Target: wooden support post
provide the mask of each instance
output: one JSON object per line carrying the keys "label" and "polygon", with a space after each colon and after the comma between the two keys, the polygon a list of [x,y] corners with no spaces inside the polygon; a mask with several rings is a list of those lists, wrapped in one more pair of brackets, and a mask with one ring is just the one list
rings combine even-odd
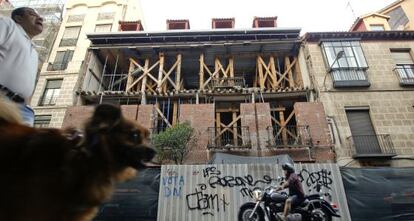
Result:
{"label": "wooden support post", "polygon": [[286,124],[284,116],[284,112],[283,111],[279,111],[279,116],[280,124],[282,131],[282,141],[285,146],[288,142],[288,139],[286,129]]}
{"label": "wooden support post", "polygon": [[263,67],[260,61],[261,58],[258,54],[256,64],[258,68],[259,80],[259,85],[260,83],[259,87],[262,89],[266,88],[265,87],[264,81],[263,68]]}
{"label": "wooden support post", "polygon": [[292,71],[290,60],[289,56],[286,56],[285,59],[285,71],[288,71],[288,77],[289,87],[294,87],[294,81]]}
{"label": "wooden support post", "polygon": [[232,79],[234,76],[234,58],[232,55],[229,59],[229,65],[228,63],[229,67],[228,66],[230,74],[229,75]]}
{"label": "wooden support post", "polygon": [[[233,144],[236,146],[238,146],[238,134],[237,123],[236,123],[232,125],[233,129],[233,141],[234,139]],[[233,122],[236,118],[237,120],[237,114],[234,110],[234,112],[232,112],[232,120]]]}
{"label": "wooden support post", "polygon": [[220,113],[216,113],[216,131],[215,138],[216,136],[215,140],[216,139],[215,141],[217,146],[221,146],[221,136],[217,136],[221,133],[221,122]]}
{"label": "wooden support post", "polygon": [[148,72],[149,62],[149,58],[147,58],[146,60],[145,58],[145,63],[143,72],[144,72],[143,74],[145,75],[142,80],[141,88],[141,92],[144,93],[145,91],[145,90],[147,83],[147,76],[149,73],[148,74],[149,70]]}
{"label": "wooden support post", "polygon": [[130,61],[129,67],[128,74],[127,82],[125,90],[128,91],[128,88],[130,91],[130,86],[133,81],[132,73],[134,70],[134,66],[133,62]]}
{"label": "wooden support post", "polygon": [[204,88],[204,54],[200,54],[199,64],[200,62],[199,71],[199,86],[202,91]]}
{"label": "wooden support post", "polygon": [[160,53],[159,56],[159,61],[160,61],[158,74],[157,89],[158,92],[163,92],[163,81],[162,83],[163,76],[164,66],[165,58],[164,53]]}
{"label": "wooden support post", "polygon": [[[215,69],[214,73],[215,73],[219,72],[218,73],[216,76],[216,78],[220,78],[220,67],[221,65],[220,60],[217,56],[215,59]],[[211,77],[214,78],[214,76]]]}
{"label": "wooden support post", "polygon": [[173,101],[173,114],[172,125],[175,126],[178,122],[177,123],[178,117],[177,119],[178,113],[178,101],[174,100],[176,101]]}
{"label": "wooden support post", "polygon": [[177,64],[178,62],[176,69],[176,80],[175,78],[176,86],[176,90],[180,90],[182,89],[181,80],[181,68],[182,56],[181,54],[177,54],[176,58],[177,60]]}
{"label": "wooden support post", "polygon": [[275,60],[273,56],[270,56],[270,60],[269,62],[271,73],[271,78],[273,83],[272,86],[273,89],[277,89],[278,88],[277,81],[277,77],[275,64]]}
{"label": "wooden support post", "polygon": [[302,75],[299,63],[299,62],[298,58],[297,61],[295,63],[295,73],[294,71],[295,75],[296,85],[299,85],[303,87],[304,86],[303,83]]}

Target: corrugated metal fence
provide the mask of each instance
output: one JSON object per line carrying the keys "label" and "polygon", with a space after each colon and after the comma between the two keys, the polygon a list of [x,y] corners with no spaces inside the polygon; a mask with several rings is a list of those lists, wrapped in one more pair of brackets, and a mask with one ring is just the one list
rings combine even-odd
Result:
{"label": "corrugated metal fence", "polygon": [[[284,176],[283,172],[280,166],[276,164],[219,164],[215,165],[162,165],[161,174],[159,199],[158,208],[158,221],[237,221],[237,217],[238,211],[241,205],[247,202],[252,202],[251,192],[254,187],[266,187],[270,185],[273,180],[280,176]],[[340,210],[341,218],[336,220],[340,220],[349,221],[350,217],[339,168],[336,164],[295,164],[296,171],[301,177],[304,190],[309,194],[308,190],[316,191],[314,189],[318,182],[324,186],[323,191],[332,193],[333,202],[337,203]]]}

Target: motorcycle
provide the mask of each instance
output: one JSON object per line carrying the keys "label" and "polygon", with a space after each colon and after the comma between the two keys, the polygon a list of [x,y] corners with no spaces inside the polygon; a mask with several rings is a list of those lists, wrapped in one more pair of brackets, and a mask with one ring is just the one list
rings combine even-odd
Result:
{"label": "motorcycle", "polygon": [[[265,221],[265,215],[269,221],[276,221],[280,220],[277,215],[279,213],[283,213],[285,202],[288,197],[288,193],[281,191],[277,191],[277,187],[270,186],[264,189],[258,188],[253,189],[253,198],[256,202],[255,203],[251,202],[246,203],[241,206],[238,215],[238,221]],[[329,202],[333,199],[330,194],[321,192],[321,185],[317,184],[316,189],[317,193],[305,196],[305,200],[298,206],[292,208],[286,220],[323,221],[331,221],[333,217],[340,217],[336,204]]]}

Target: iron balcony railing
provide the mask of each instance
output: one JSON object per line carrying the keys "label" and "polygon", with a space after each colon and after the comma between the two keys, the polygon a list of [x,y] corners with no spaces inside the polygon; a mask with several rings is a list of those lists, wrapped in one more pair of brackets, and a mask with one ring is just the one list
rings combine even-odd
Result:
{"label": "iron balcony railing", "polygon": [[67,21],[68,23],[73,22],[82,22],[84,20],[85,16],[86,15],[71,15],[69,16],[68,17]]}
{"label": "iron balcony railing", "polygon": [[237,126],[233,127],[208,127],[208,149],[224,149],[228,150],[233,149],[247,149],[251,148],[251,143],[249,130],[249,126]]}
{"label": "iron balcony railing", "polygon": [[286,126],[282,127],[275,125],[276,126],[271,126],[267,128],[268,132],[268,148],[277,148],[300,147],[309,147],[311,144],[311,138],[309,130],[309,126],[305,125],[306,126],[299,126],[295,125],[291,126]]}
{"label": "iron balcony railing", "polygon": [[68,64],[69,63],[49,63],[47,69],[47,71],[52,71],[65,70],[67,68]]}
{"label": "iron balcony railing", "polygon": [[382,157],[391,157],[396,156],[396,154],[392,140],[390,134],[375,134],[373,135],[354,135],[347,138],[347,139],[350,144],[353,158],[361,158]]}
{"label": "iron balcony railing", "polygon": [[113,12],[101,12],[103,13],[99,13],[98,16],[97,20],[99,21],[100,20],[111,20],[115,17],[115,13]]}
{"label": "iron balcony railing", "polygon": [[370,84],[367,77],[366,72],[364,68],[335,68],[337,69],[332,69],[330,73],[331,73],[332,78],[334,87],[366,87],[370,86]]}
{"label": "iron balcony railing", "polygon": [[397,75],[399,77],[400,85],[403,86],[410,86],[414,85],[414,65],[400,65],[402,66],[397,66],[394,70],[394,71]]}
{"label": "iron balcony railing", "polygon": [[76,46],[78,39],[79,38],[62,38],[60,42],[59,46]]}
{"label": "iron balcony railing", "polygon": [[212,80],[212,84],[213,88],[241,88],[245,87],[245,79],[242,77],[231,77],[229,78],[216,78]]}

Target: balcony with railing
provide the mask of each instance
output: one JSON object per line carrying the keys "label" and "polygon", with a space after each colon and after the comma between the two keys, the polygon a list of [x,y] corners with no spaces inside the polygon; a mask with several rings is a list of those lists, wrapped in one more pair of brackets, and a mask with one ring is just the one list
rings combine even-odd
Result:
{"label": "balcony with railing", "polygon": [[250,138],[249,127],[245,126],[237,126],[233,127],[208,127],[208,149],[236,150],[251,149],[251,142]]}
{"label": "balcony with railing", "polygon": [[115,12],[102,12],[98,14],[98,18],[97,19],[98,21],[105,20],[113,20],[115,16]]}
{"label": "balcony with railing", "polygon": [[398,65],[394,70],[398,77],[399,78],[400,86],[414,86],[414,65]]}
{"label": "balcony with railing", "polygon": [[76,46],[78,39],[79,38],[62,38],[60,42],[59,46],[63,47],[72,46]]}
{"label": "balcony with railing", "polygon": [[280,127],[279,125],[274,125],[276,126],[271,126],[267,128],[268,134],[268,148],[290,148],[309,147],[311,144],[311,138],[309,130],[309,126],[296,126],[298,125]]}
{"label": "balcony with railing", "polygon": [[392,140],[390,134],[376,134],[372,135],[356,135],[348,137],[347,139],[350,144],[352,153],[352,157],[356,159],[359,158],[390,158],[396,156],[396,154]]}
{"label": "balcony with railing", "polygon": [[330,73],[331,73],[332,78],[333,82],[333,86],[336,88],[351,87],[368,87],[370,86],[365,69],[363,68],[339,68],[337,69],[332,69]]}
{"label": "balcony with railing", "polygon": [[85,17],[85,15],[83,14],[79,15],[69,15],[67,21],[67,23],[78,22],[83,22]]}
{"label": "balcony with railing", "polygon": [[47,71],[54,71],[65,70],[67,68],[68,64],[69,63],[49,63],[47,69]]}
{"label": "balcony with railing", "polygon": [[245,87],[245,79],[242,77],[231,77],[229,78],[216,78],[212,80],[212,84],[213,88],[241,88]]}

